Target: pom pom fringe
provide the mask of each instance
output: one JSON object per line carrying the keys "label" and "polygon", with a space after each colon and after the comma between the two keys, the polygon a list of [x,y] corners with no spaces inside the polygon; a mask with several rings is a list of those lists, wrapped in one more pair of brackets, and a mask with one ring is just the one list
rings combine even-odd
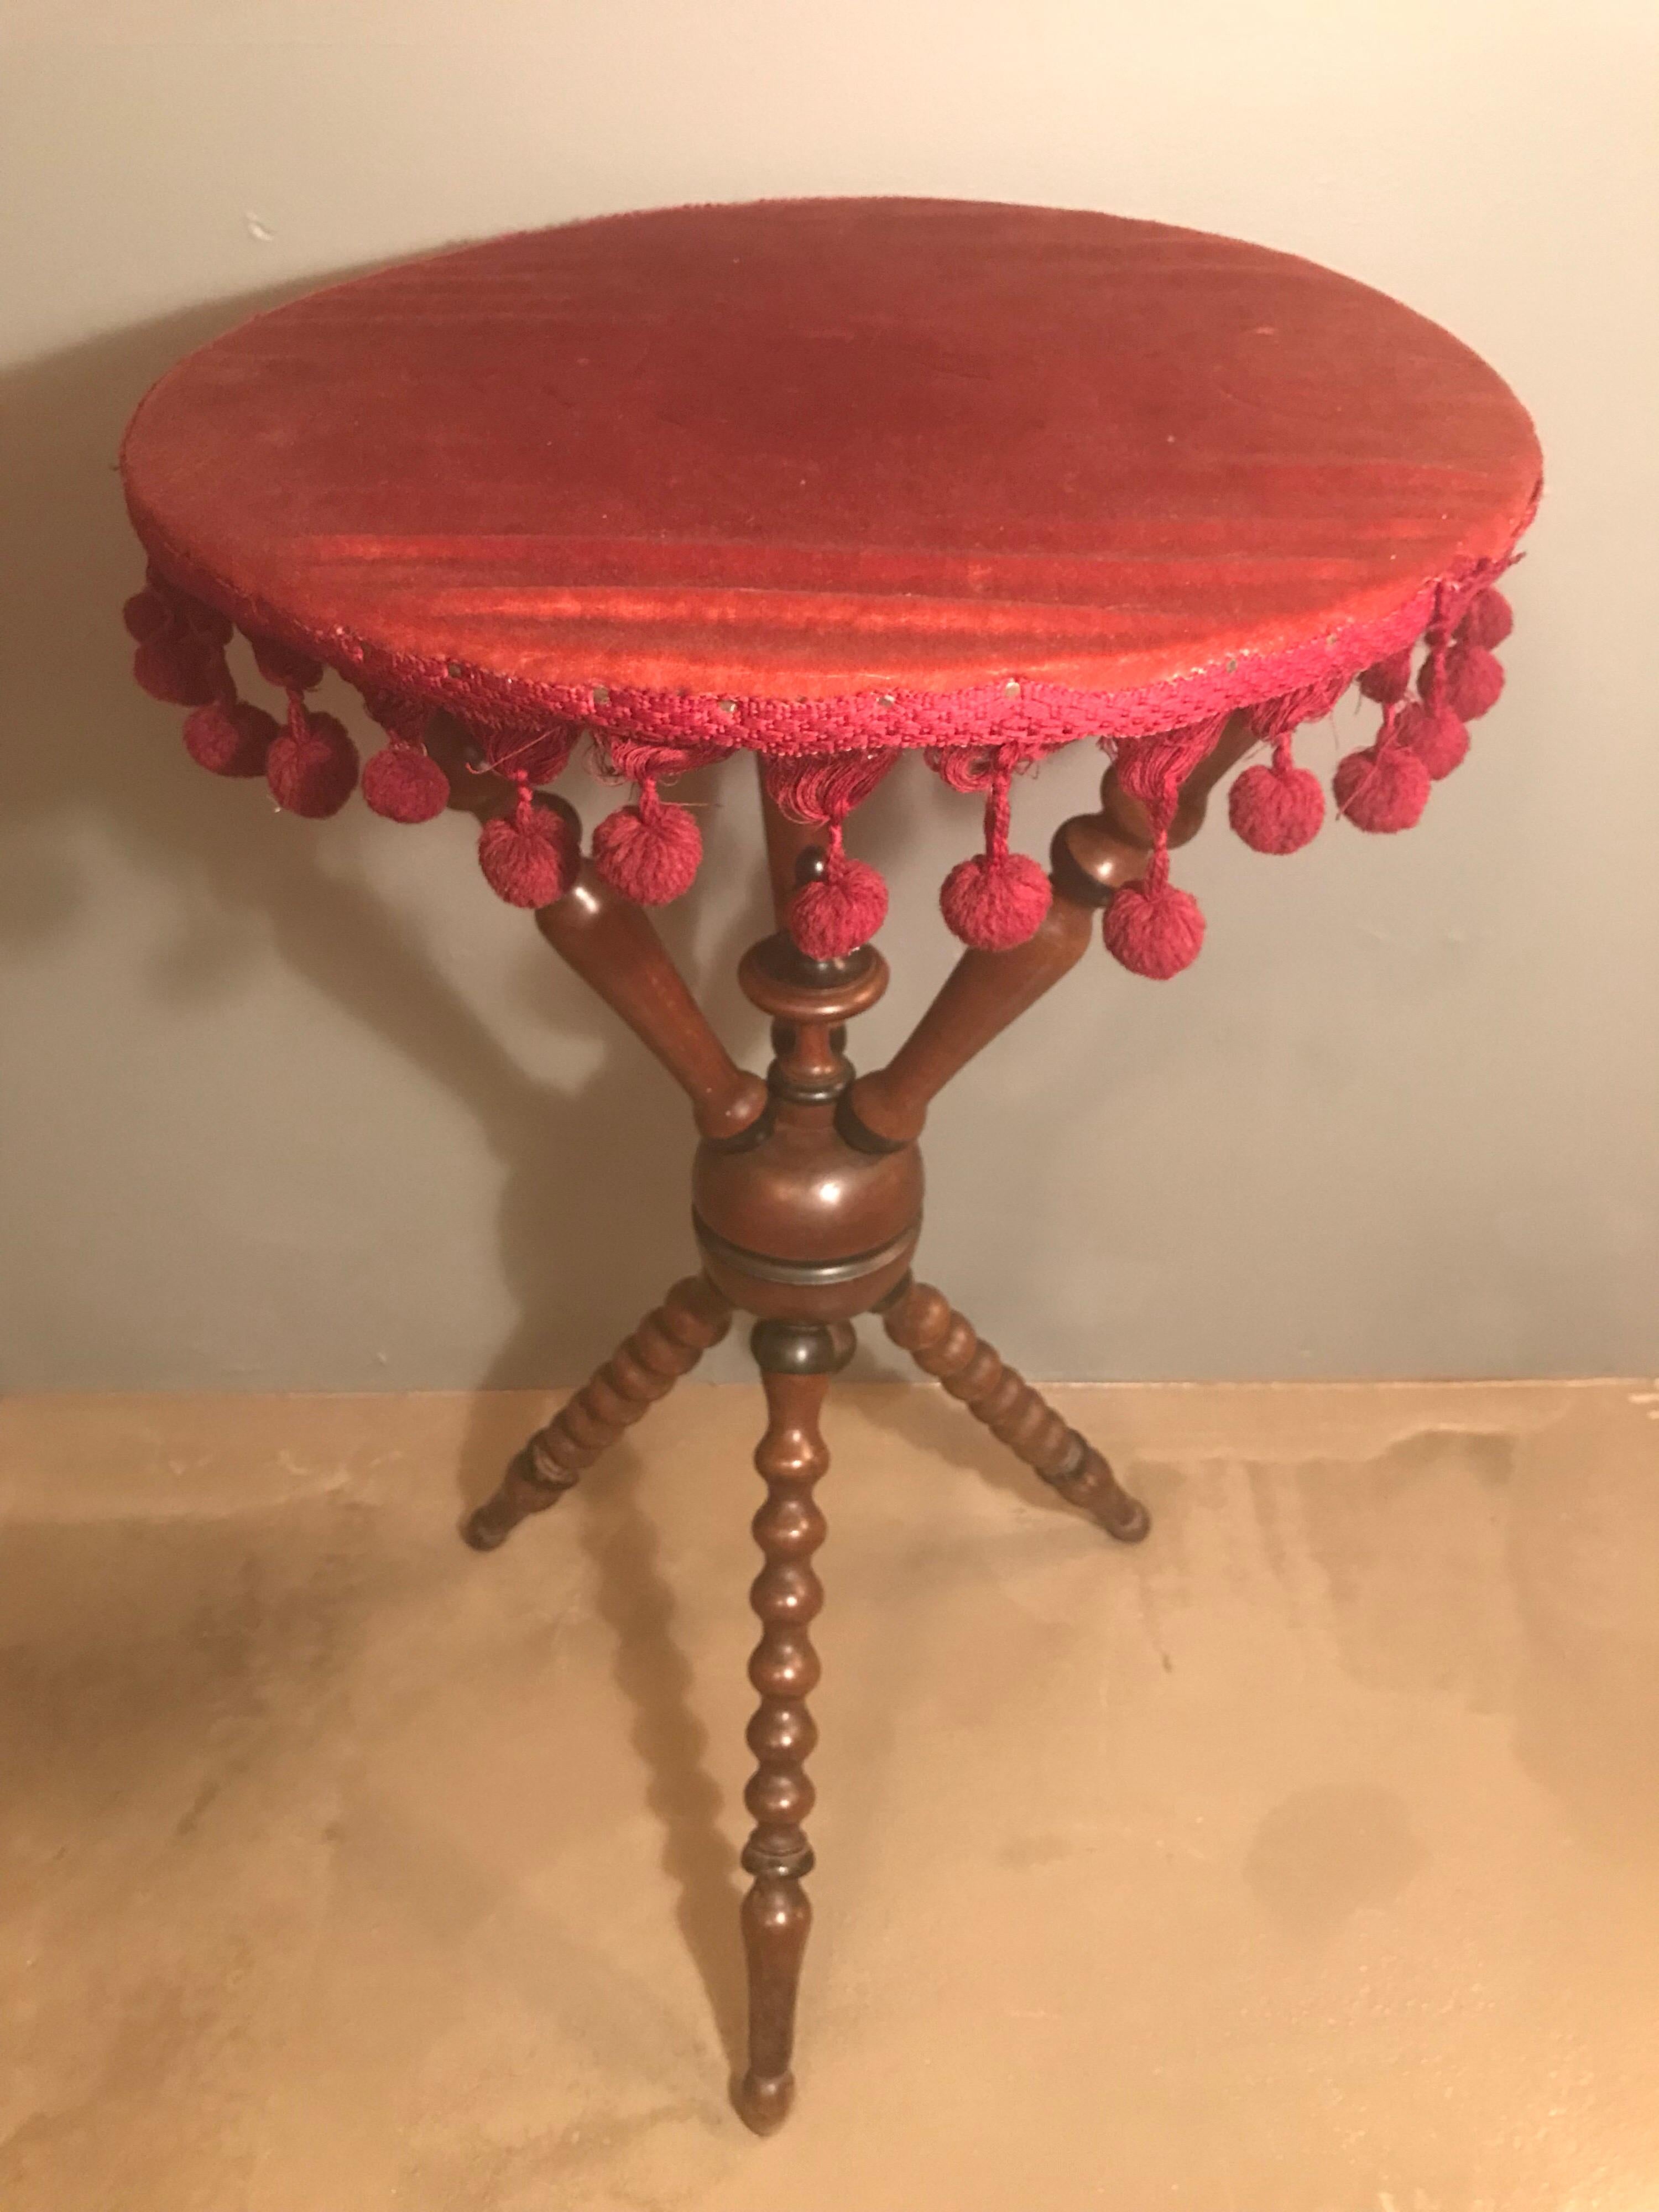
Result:
{"label": "pom pom fringe", "polygon": [[564,812],[555,803],[538,804],[528,778],[520,780],[514,814],[485,822],[478,842],[479,866],[492,890],[507,904],[533,909],[550,904],[565,896],[574,882],[580,858],[578,840]]}
{"label": "pom pom fringe", "polygon": [[897,761],[896,750],[765,762],[763,770],[768,793],[782,812],[796,822],[826,825],[823,875],[799,886],[786,908],[787,926],[797,947],[810,958],[826,960],[845,957],[875,936],[886,916],[888,892],[879,871],[845,853],[842,826],[848,813],[872,793]]}
{"label": "pom pom fringe", "polygon": [[1028,940],[1040,927],[1052,904],[1052,889],[1047,874],[1034,859],[1009,851],[1010,793],[1013,762],[1005,753],[992,763],[985,812],[986,851],[959,864],[950,872],[940,890],[940,908],[949,929],[969,946],[984,951],[1004,951]]}
{"label": "pom pom fringe", "polygon": [[276,720],[258,707],[235,699],[228,704],[213,703],[198,708],[189,715],[184,726],[184,745],[192,759],[208,772],[229,777],[256,777],[264,773],[270,749],[280,734]]}
{"label": "pom pom fringe", "polygon": [[1234,830],[1252,849],[1263,854],[1284,855],[1296,852],[1309,844],[1322,825],[1325,811],[1324,793],[1316,777],[1295,763],[1288,733],[1274,744],[1273,763],[1250,767],[1235,780],[1229,794],[1229,817]]}
{"label": "pom pom fringe", "polygon": [[283,690],[310,690],[320,684],[325,671],[320,661],[269,638],[250,634],[248,640],[257,668],[268,682]]}
{"label": "pom pom fringe", "polygon": [[768,793],[782,812],[799,823],[842,823],[848,813],[868,799],[896,763],[897,752],[890,751],[766,761],[763,769]]}
{"label": "pom pom fringe", "polygon": [[1422,814],[1431,787],[1429,772],[1423,761],[1397,735],[1397,712],[1390,708],[1377,740],[1370,746],[1346,756],[1337,765],[1333,783],[1338,811],[1361,830],[1372,834],[1391,834],[1413,826]]}
{"label": "pom pom fringe", "polygon": [[287,730],[271,744],[265,763],[266,780],[275,800],[283,810],[312,819],[327,818],[341,810],[357,784],[358,753],[343,725],[333,714],[311,712],[298,689],[290,691]]}
{"label": "pom pom fringe", "polygon": [[1029,940],[1041,927],[1052,904],[1052,885],[1040,865],[1029,856],[1005,850],[1000,855],[988,853],[966,859],[950,872],[941,887],[940,905],[947,926],[956,936],[975,949],[1001,951]]}
{"label": "pom pom fringe", "polygon": [[1201,949],[1206,930],[1205,918],[1194,897],[1167,882],[1167,856],[1155,872],[1152,868],[1141,881],[1127,884],[1115,895],[1103,918],[1103,936],[1107,950],[1129,971],[1152,980],[1168,980],[1191,964]]}
{"label": "pom pom fringe", "polygon": [[[194,761],[222,776],[265,776],[279,806],[316,819],[337,812],[358,781],[358,753],[342,723],[304,702],[325,673],[322,661],[280,641],[248,633],[256,665],[289,695],[286,726],[240,698],[225,656],[234,629],[229,617],[175,586],[152,564],[144,586],[123,606],[137,682],[154,696],[189,709],[183,741]],[[1413,648],[1401,648],[1364,671],[1358,688],[1385,709],[1376,741],[1339,761],[1334,781],[1338,811],[1363,830],[1392,834],[1419,820],[1431,786],[1466,757],[1469,721],[1489,711],[1502,694],[1504,673],[1493,652],[1513,630],[1512,610],[1493,580],[1508,562],[1491,562],[1437,591],[1413,698]],[[902,741],[834,754],[764,758],[762,767],[771,797],[793,820],[826,825],[823,871],[791,897],[787,924],[799,948],[814,959],[840,958],[869,940],[885,918],[888,892],[878,871],[844,851],[842,823],[897,763]],[[1145,808],[1153,838],[1144,878],[1119,890],[1105,910],[1102,930],[1109,951],[1133,972],[1163,979],[1195,958],[1206,927],[1196,901],[1169,883],[1169,840],[1182,782],[1218,740],[1228,713],[1160,733],[1107,739],[1122,789]],[[1001,951],[1030,939],[1050,908],[1052,887],[1039,863],[1008,848],[1011,775],[1045,748],[1028,737],[929,749],[927,761],[954,789],[986,793],[985,850],[951,869],[939,893],[946,924],[970,946]],[[486,765],[518,785],[513,814],[483,824],[479,863],[497,895],[515,906],[544,906],[568,892],[580,860],[574,817],[560,803],[537,803],[533,788],[560,775],[580,732],[573,720],[501,723],[491,719],[472,732]],[[702,850],[696,817],[658,797],[658,780],[728,756],[738,745],[702,729],[686,744],[605,732],[597,739],[604,771],[638,786],[638,798],[600,823],[592,841],[596,871],[624,896],[653,906],[682,896],[694,880]],[[1243,711],[1273,756],[1235,779],[1228,805],[1234,830],[1257,851],[1285,854],[1308,844],[1323,823],[1324,793],[1291,752],[1295,728],[1328,713],[1346,686],[1340,669]],[[424,748],[428,707],[414,698],[363,690],[367,706],[390,738],[362,771],[366,803],[386,817],[407,823],[434,818],[453,797],[448,775]]]}
{"label": "pom pom fringe", "polygon": [[1255,736],[1273,743],[1290,736],[1304,722],[1320,720],[1330,714],[1347,687],[1349,678],[1338,670],[1316,683],[1246,708],[1245,717]]}
{"label": "pom pom fringe", "polygon": [[124,623],[137,645],[133,660],[134,678],[150,696],[166,703],[196,708],[216,703],[228,708],[235,703],[236,694],[225,662],[223,647],[232,635],[232,625],[216,611],[176,589],[151,566],[145,588],[128,599],[123,609]]}
{"label": "pom pom fringe", "polygon": [[411,825],[431,820],[445,811],[451,799],[450,781],[441,768],[419,746],[394,739],[372,756],[362,769],[362,786],[365,801],[373,811],[392,822]]}
{"label": "pom pom fringe", "polygon": [[1145,807],[1154,836],[1145,877],[1115,892],[1103,917],[1103,937],[1108,951],[1132,972],[1156,980],[1167,980],[1190,964],[1202,945],[1206,921],[1195,899],[1169,883],[1169,830],[1177,809],[1181,784],[1212,749],[1230,716],[1220,714],[1162,736],[1119,745],[1115,762],[1120,786]]}
{"label": "pom pom fringe", "polygon": [[597,826],[592,841],[593,862],[601,877],[623,896],[646,906],[662,905],[683,896],[694,882],[702,854],[702,835],[695,817],[684,806],[665,803],[658,796],[654,780],[648,775],[641,781],[639,801],[612,814]]}
{"label": "pom pom fringe", "polygon": [[823,876],[802,884],[792,896],[787,910],[788,927],[794,943],[808,957],[822,961],[843,957],[869,941],[882,927],[889,906],[886,883],[876,868],[846,854],[842,844],[841,823],[830,824]]}
{"label": "pom pom fringe", "polygon": [[1513,612],[1507,599],[1496,586],[1488,586],[1476,593],[1463,614],[1460,626],[1462,634],[1474,644],[1491,652],[1505,641],[1513,629]]}
{"label": "pom pom fringe", "polygon": [[1363,672],[1358,682],[1363,695],[1374,702],[1386,706],[1397,703],[1405,697],[1410,687],[1413,655],[1411,647],[1407,647]]}
{"label": "pom pom fringe", "polygon": [[447,809],[453,795],[447,774],[425,750],[424,735],[431,714],[423,703],[365,689],[364,703],[372,718],[386,731],[391,741],[371,757],[362,769],[362,789],[368,806],[383,817],[408,826],[432,820]]}
{"label": "pom pom fringe", "polygon": [[1419,701],[1408,701],[1400,708],[1395,724],[1395,735],[1421,761],[1431,779],[1437,781],[1452,772],[1465,758],[1469,746],[1468,732],[1462,720],[1446,702],[1433,707]]}
{"label": "pom pom fringe", "polygon": [[1492,652],[1462,636],[1453,642],[1446,655],[1443,668],[1443,702],[1465,722],[1479,718],[1496,704],[1504,685],[1504,670]]}
{"label": "pom pom fringe", "polygon": [[532,728],[480,726],[475,733],[486,764],[497,773],[514,778],[526,777],[532,786],[545,786],[556,781],[568,763],[579,733],[574,725],[557,724]]}

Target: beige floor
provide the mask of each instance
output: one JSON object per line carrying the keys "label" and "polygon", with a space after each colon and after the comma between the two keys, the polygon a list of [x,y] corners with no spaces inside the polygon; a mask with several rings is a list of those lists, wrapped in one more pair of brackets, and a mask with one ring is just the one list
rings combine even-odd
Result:
{"label": "beige floor", "polygon": [[0,1904],[0,2203],[7,2212],[994,2212],[1175,2207],[1201,2212],[1653,2212],[1659,2169],[1659,1395],[1603,1385],[1056,1392],[1109,1448],[1158,1516],[1151,1541],[1124,1552],[1055,1504],[938,1393],[864,1385],[834,1401],[815,1898],[795,2118],[765,2144],[742,2130],[722,2094],[741,2004],[734,1929],[757,1393],[688,1386],[559,1510],[486,1559],[454,1540],[453,1519],[540,1406],[530,1399],[21,1401],[0,1410],[0,1634],[8,1724]]}

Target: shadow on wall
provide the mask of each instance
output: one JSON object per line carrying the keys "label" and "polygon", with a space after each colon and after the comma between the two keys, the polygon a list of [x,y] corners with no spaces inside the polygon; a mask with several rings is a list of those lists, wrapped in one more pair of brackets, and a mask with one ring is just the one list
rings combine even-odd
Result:
{"label": "shadow on wall", "polygon": [[[180,711],[154,705],[134,686],[118,610],[142,578],[142,557],[121,506],[115,459],[123,425],[147,385],[185,353],[252,313],[313,288],[310,282],[168,317],[82,345],[15,372],[3,387],[9,447],[1,537],[7,614],[27,646],[7,680],[11,739],[0,756],[0,941],[21,950],[76,927],[89,899],[88,826],[173,901],[175,937],[148,972],[158,1008],[234,994],[239,940],[258,930],[298,975],[385,1039],[473,1114],[501,1168],[500,1261],[518,1319],[478,1383],[483,1388],[545,1387],[579,1381],[693,1261],[684,1181],[694,1133],[681,1095],[588,990],[549,955],[534,991],[538,1009],[560,1033],[600,1047],[599,1065],[574,1091],[555,1090],[525,1069],[435,964],[418,933],[325,854],[313,825],[278,817],[255,787],[222,783],[195,769],[178,742]],[[753,1061],[763,1041],[759,1020],[734,985],[738,953],[770,925],[758,833],[720,823],[743,805],[707,810],[712,860],[744,875],[748,896],[719,944],[692,958],[690,900],[661,916],[662,933],[733,1048]],[[861,846],[880,862],[898,842],[898,817],[874,804]],[[612,801],[578,768],[567,784],[588,822]],[[715,770],[727,799],[743,800],[744,763]],[[452,838],[444,865],[467,852]]]}

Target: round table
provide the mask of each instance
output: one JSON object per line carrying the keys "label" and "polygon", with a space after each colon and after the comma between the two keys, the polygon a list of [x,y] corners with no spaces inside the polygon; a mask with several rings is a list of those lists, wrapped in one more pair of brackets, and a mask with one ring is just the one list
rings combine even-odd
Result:
{"label": "round table", "polygon": [[[458,808],[477,817],[482,873],[647,1042],[692,1102],[694,1223],[702,1262],[520,1454],[464,1532],[483,1551],[557,1498],[745,1311],[766,1393],[749,1811],[750,2054],[737,2108],[763,2133],[788,2112],[797,1984],[807,1931],[813,1650],[823,1397],[866,1313],[1040,1475],[1121,1540],[1144,1536],[1148,1519],[1107,1465],[911,1267],[921,1223],[921,1135],[929,1102],[971,1056],[1078,963],[1093,933],[1135,975],[1167,981],[1198,955],[1205,920],[1170,867],[1224,774],[1232,826],[1261,852],[1299,850],[1328,811],[1293,738],[1356,681],[1379,709],[1376,735],[1337,764],[1334,812],[1372,833],[1409,828],[1499,695],[1510,609],[1497,585],[1538,501],[1540,457],[1528,416],[1499,378],[1452,336],[1381,294],[1300,259],[1216,236],[1088,212],[934,199],[793,200],[630,214],[502,238],[376,271],[256,318],[190,356],[146,396],[125,435],[122,478],[149,576],[125,611],[140,683],[187,710],[185,744],[212,772],[264,781],[282,808],[321,817],[351,798],[405,825]],[[941,916],[968,949],[888,1066],[855,1078],[843,1032],[884,988],[885,884],[847,845],[848,817],[908,751],[956,788],[984,794],[984,842],[941,885]],[[772,1018],[775,1056],[763,1079],[735,1065],[672,963],[647,910],[690,890],[702,854],[695,817],[661,792],[677,774],[744,751],[757,757],[777,926],[742,962],[743,989]],[[1085,739],[1109,756],[1098,811],[1060,825],[1046,869],[1011,842],[1015,779],[1058,746]],[[590,838],[558,781],[578,751],[635,789]],[[366,763],[343,721],[311,696],[331,670],[355,686],[379,743]],[[237,631],[284,702],[276,716],[243,694]]]}

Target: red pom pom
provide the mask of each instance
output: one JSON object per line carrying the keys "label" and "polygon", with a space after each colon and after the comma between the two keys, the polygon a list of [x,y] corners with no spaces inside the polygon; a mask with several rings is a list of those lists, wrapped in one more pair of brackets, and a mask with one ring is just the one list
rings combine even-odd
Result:
{"label": "red pom pom", "polygon": [[1415,755],[1434,781],[1450,774],[1462,762],[1468,750],[1468,734],[1462,720],[1444,702],[1437,707],[1413,701],[1401,708],[1395,723],[1395,738]]}
{"label": "red pom pom", "polygon": [[596,827],[592,842],[594,866],[607,883],[624,896],[643,905],[659,906],[679,897],[691,887],[702,858],[702,842],[696,820],[686,807],[663,803],[653,794],[611,815]]}
{"label": "red pom pom", "polygon": [[828,853],[824,876],[802,884],[792,896],[787,912],[790,933],[799,950],[810,958],[826,960],[844,957],[871,939],[885,919],[889,897],[884,882],[877,869],[836,849]]}
{"label": "red pom pom", "polygon": [[130,635],[138,643],[143,643],[158,635],[168,627],[172,618],[166,603],[153,588],[148,586],[125,600],[122,611],[124,623]]}
{"label": "red pom pom", "polygon": [[1505,596],[1495,587],[1488,587],[1478,593],[1466,611],[1459,625],[1459,635],[1473,644],[1490,651],[1507,639],[1513,628],[1513,612]]}
{"label": "red pom pom", "polygon": [[358,778],[358,755],[350,738],[336,716],[291,708],[289,726],[272,743],[266,761],[266,779],[279,807],[307,818],[325,818],[337,812],[348,800]]}
{"label": "red pom pom", "polygon": [[574,881],[580,858],[578,839],[564,813],[553,806],[522,803],[513,816],[485,822],[479,837],[478,857],[483,873],[496,895],[510,905],[532,908],[550,905],[566,895]]}
{"label": "red pom pom", "polygon": [[982,853],[959,864],[948,874],[940,893],[940,907],[948,927],[956,936],[976,949],[1000,951],[1024,943],[1035,934],[1049,910],[1053,895],[1048,877],[1037,862],[1024,854],[1006,852],[999,855]]}
{"label": "red pom pom", "polygon": [[214,774],[234,777],[256,776],[264,772],[269,750],[281,732],[274,718],[257,706],[238,701],[228,704],[212,703],[197,708],[185,720],[183,734],[185,748],[198,765]]}
{"label": "red pom pom", "polygon": [[1325,811],[1324,793],[1316,776],[1291,762],[1276,762],[1249,768],[1234,781],[1229,794],[1229,815],[1233,828],[1246,844],[1263,854],[1287,854],[1300,849],[1311,841],[1322,824]]}
{"label": "red pom pom", "polygon": [[362,792],[368,805],[381,817],[406,825],[422,823],[436,817],[447,808],[451,795],[448,780],[441,768],[418,746],[394,741],[380,749],[365,765],[362,773]]}
{"label": "red pom pom", "polygon": [[1196,899],[1167,882],[1151,877],[1117,890],[1103,915],[1103,933],[1107,950],[1128,970],[1152,979],[1166,981],[1192,963],[1202,946],[1206,924]]}
{"label": "red pom pom", "polygon": [[234,633],[234,627],[230,618],[215,607],[181,592],[175,594],[173,601],[182,626],[211,644],[222,648],[229,643]]}
{"label": "red pom pom", "polygon": [[188,708],[203,707],[213,702],[218,695],[220,667],[218,654],[210,642],[168,625],[139,644],[133,657],[133,674],[137,683],[149,696],[166,703]]}
{"label": "red pom pom", "polygon": [[1502,693],[1504,679],[1503,667],[1491,651],[1474,642],[1461,640],[1452,644],[1445,657],[1443,700],[1466,723],[1489,711]]}
{"label": "red pom pom", "polygon": [[249,641],[256,665],[266,680],[282,689],[305,690],[317,686],[324,674],[323,663],[279,641],[250,634]]}
{"label": "red pom pom", "polygon": [[1408,646],[1365,671],[1358,680],[1363,696],[1385,705],[1396,702],[1404,697],[1410,685],[1413,653]]}
{"label": "red pom pom", "polygon": [[1363,831],[1388,834],[1409,828],[1418,821],[1426,803],[1431,787],[1429,771],[1415,751],[1399,743],[1379,741],[1376,744],[1346,756],[1337,765],[1333,782],[1338,810]]}

